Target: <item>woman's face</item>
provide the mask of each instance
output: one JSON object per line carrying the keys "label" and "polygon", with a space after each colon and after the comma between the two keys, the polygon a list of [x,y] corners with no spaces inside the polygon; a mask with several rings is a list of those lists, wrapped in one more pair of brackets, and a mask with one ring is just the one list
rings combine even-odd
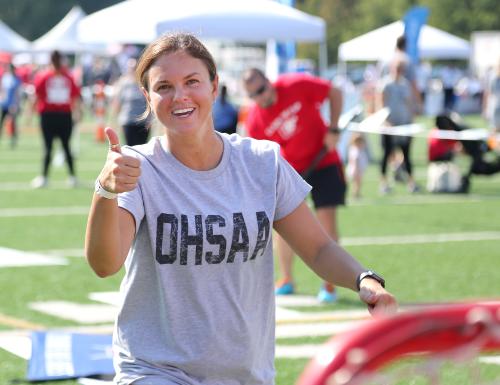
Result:
{"label": "woman's face", "polygon": [[149,70],[149,88],[145,93],[151,109],[159,121],[166,127],[168,132],[174,134],[187,134],[197,132],[204,128],[213,129],[212,106],[217,94],[218,80],[210,81],[209,72],[203,61],[193,57],[182,51],[161,55]]}

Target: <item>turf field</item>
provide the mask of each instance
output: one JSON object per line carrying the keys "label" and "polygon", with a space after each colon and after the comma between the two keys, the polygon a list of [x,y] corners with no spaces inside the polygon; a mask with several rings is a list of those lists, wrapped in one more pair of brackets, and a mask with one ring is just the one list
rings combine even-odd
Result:
{"label": "turf field", "polygon": [[[347,207],[341,209],[339,215],[342,243],[365,265],[381,273],[386,279],[388,287],[403,306],[419,303],[442,302],[500,297],[500,176],[473,178],[470,193],[466,195],[434,195],[424,192],[410,195],[404,185],[396,184],[394,192],[386,197],[378,194],[378,167],[372,163],[365,177],[362,200],[349,200]],[[81,185],[74,190],[66,186],[67,173],[64,165],[53,165],[49,188],[33,191],[28,183],[40,172],[42,150],[38,131],[34,128],[22,128],[18,147],[11,150],[4,134],[0,143],[0,247],[65,257],[66,265],[0,267],[0,332],[37,328],[81,327],[79,320],[68,320],[35,310],[31,305],[36,302],[59,301],[82,304],[94,304],[88,293],[118,290],[121,274],[105,279],[96,278],[82,257],[86,217],[92,194],[92,186],[106,155],[106,144],[95,143],[92,122],[87,120],[80,128],[76,166]],[[26,361],[0,348],[0,385],[25,377]],[[308,359],[277,358],[277,385],[292,385]],[[362,309],[355,293],[339,289],[339,300],[335,305],[302,307],[301,311],[314,312]],[[299,294],[315,296],[320,282],[299,260],[295,266]],[[424,188],[426,175],[426,148],[424,139],[416,139],[412,148],[417,181]],[[317,344],[325,340],[326,336],[299,336],[277,339],[277,346]],[[375,160],[379,157],[379,137],[370,134],[371,149]],[[475,128],[485,124],[479,117],[469,117],[469,124]],[[75,380],[48,383],[56,385],[76,384]],[[500,365],[493,368],[500,376]],[[467,159],[459,159],[463,165]]]}

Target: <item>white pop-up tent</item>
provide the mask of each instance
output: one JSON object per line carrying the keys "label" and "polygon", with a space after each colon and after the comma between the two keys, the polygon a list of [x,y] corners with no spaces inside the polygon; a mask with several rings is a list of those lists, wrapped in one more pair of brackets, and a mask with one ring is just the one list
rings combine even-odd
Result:
{"label": "white pop-up tent", "polygon": [[322,19],[270,0],[161,0],[127,0],[90,15],[81,20],[78,30],[80,40],[91,43],[101,42],[112,43],[134,43],[147,44],[162,34],[171,31],[181,31],[194,33],[202,39],[212,39],[259,43],[270,40],[312,42],[320,43],[320,65],[326,67],[326,23]]}
{"label": "white pop-up tent", "polygon": [[106,47],[102,44],[89,44],[81,42],[78,36],[78,24],[87,14],[78,6],[74,6],[63,19],[50,30],[42,36],[34,41],[32,45],[32,50],[38,52],[48,52],[54,50],[58,50],[66,53],[102,51]]}
{"label": "white pop-up tent", "polygon": [[127,0],[85,17],[79,24],[79,36],[83,42],[137,43],[147,44],[163,33],[170,31],[184,31],[194,33],[203,38],[212,38],[250,42],[263,42],[271,39],[278,40],[290,40],[310,42],[320,42],[325,40],[326,23],[322,19],[270,0],[181,0]]}
{"label": "white pop-up tent", "polygon": [[14,31],[1,21],[0,22],[0,51],[15,52],[20,52],[28,50],[30,46],[30,42]]}
{"label": "white pop-up tent", "polygon": [[[339,45],[338,56],[340,62],[353,61],[376,61],[388,59],[393,54],[395,47],[396,39],[404,33],[404,23],[402,21],[398,21],[374,30]],[[446,32],[428,25],[424,25],[420,32],[418,44],[419,54],[422,59],[468,59],[470,54],[470,46],[469,42]]]}

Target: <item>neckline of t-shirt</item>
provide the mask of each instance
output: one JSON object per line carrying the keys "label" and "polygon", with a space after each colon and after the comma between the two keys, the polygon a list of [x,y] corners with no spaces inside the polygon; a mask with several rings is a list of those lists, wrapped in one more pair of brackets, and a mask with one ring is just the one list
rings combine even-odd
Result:
{"label": "neckline of t-shirt", "polygon": [[229,160],[231,148],[230,144],[224,136],[217,132],[215,132],[222,141],[223,145],[223,152],[222,157],[218,165],[213,169],[204,171],[196,170],[190,168],[178,160],[168,149],[165,142],[165,136],[160,136],[159,138],[160,146],[162,149],[169,166],[178,172],[186,175],[192,178],[205,179],[211,179],[219,176],[225,169]]}

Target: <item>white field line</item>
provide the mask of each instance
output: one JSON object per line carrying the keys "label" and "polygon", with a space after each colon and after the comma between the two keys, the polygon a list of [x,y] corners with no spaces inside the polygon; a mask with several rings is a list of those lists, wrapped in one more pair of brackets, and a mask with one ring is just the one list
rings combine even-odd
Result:
{"label": "white field line", "polygon": [[356,246],[379,245],[411,244],[430,243],[441,243],[452,242],[475,241],[500,240],[500,232],[490,231],[485,232],[469,232],[453,233],[431,234],[421,234],[397,236],[360,237],[346,238],[341,239],[341,244],[344,246]]}
{"label": "white field line", "polygon": [[[32,191],[33,189],[30,184],[30,181],[26,182],[14,182],[0,183],[0,191]],[[66,181],[59,180],[57,181],[49,181],[48,189],[61,189],[65,190],[74,189],[73,187],[69,187]],[[80,184],[78,188],[92,189],[93,182],[84,180],[79,180]]]}
{"label": "white field line", "polygon": [[17,208],[6,208],[0,209],[0,218],[17,217],[24,217],[47,216],[54,216],[87,215],[89,211],[90,206],[69,206],[67,207],[39,207]]}
{"label": "white field line", "polygon": [[[341,239],[341,246],[359,246],[382,245],[411,244],[434,243],[459,242],[500,240],[500,232],[489,231],[491,232],[446,233],[442,234],[423,234],[396,236],[355,237],[347,237]],[[84,257],[84,249],[52,249],[50,250],[36,250],[37,253],[53,256],[64,257]],[[284,305],[287,299],[283,299],[284,303],[279,305]],[[309,302],[308,306],[315,306]]]}
{"label": "white field line", "polygon": [[40,250],[36,252],[41,253],[42,253],[47,255],[61,257],[85,257],[85,253],[83,248],[77,248],[73,249],[62,249],[44,250]]}
{"label": "white field line", "polygon": [[[36,175],[40,170],[40,166],[37,164],[22,164],[16,163],[18,164],[9,164],[6,168],[1,171],[2,174],[7,174],[11,173],[13,174],[26,173],[30,173]],[[104,161],[102,162],[86,162],[78,166],[78,171],[97,171],[102,168]]]}
{"label": "white field line", "polygon": [[486,196],[477,194],[463,195],[451,195],[443,195],[399,196],[387,197],[387,200],[382,201],[375,199],[371,199],[351,200],[348,202],[348,206],[362,206],[385,205],[421,205],[446,204],[481,203],[487,201],[499,201],[498,197]]}
{"label": "white field line", "polygon": [[114,306],[102,304],[82,304],[64,301],[46,301],[44,302],[33,302],[29,304],[29,308],[47,314],[63,319],[69,320],[83,324],[107,323],[114,322],[115,319],[118,312],[118,308]]}
{"label": "white field line", "polygon": [[0,348],[1,348],[23,359],[28,360],[31,358],[32,345],[30,336],[23,333],[4,332],[0,334]]}
{"label": "white field line", "polygon": [[0,247],[0,268],[9,267],[37,266],[60,265],[68,265],[68,260],[65,258],[57,256],[52,257],[36,252],[22,251],[8,248]]}

